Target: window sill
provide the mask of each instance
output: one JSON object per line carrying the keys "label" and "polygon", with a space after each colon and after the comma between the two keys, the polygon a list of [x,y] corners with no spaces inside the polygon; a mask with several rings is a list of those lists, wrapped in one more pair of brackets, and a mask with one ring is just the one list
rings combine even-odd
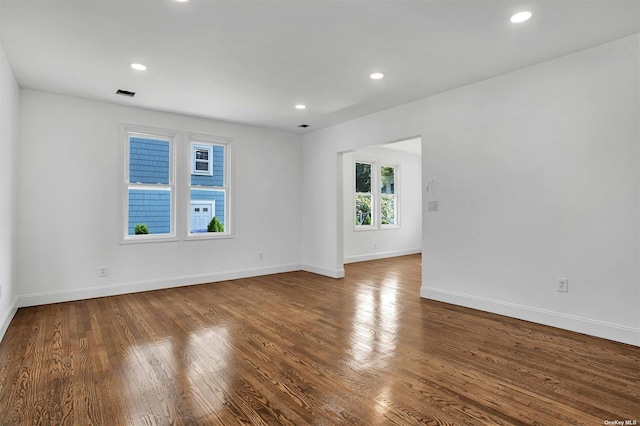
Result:
{"label": "window sill", "polygon": [[354,231],[358,232],[365,231],[375,231],[379,229],[379,228],[373,225],[368,225],[364,226],[356,226],[354,229]]}
{"label": "window sill", "polygon": [[177,237],[173,235],[169,236],[161,236],[128,236],[120,240],[120,244],[126,245],[127,244],[142,244],[147,243],[170,242],[174,242],[181,241]]}
{"label": "window sill", "polygon": [[227,239],[231,239],[235,236],[231,233],[209,232],[204,232],[202,233],[189,233],[184,239],[184,241],[191,241],[208,240]]}
{"label": "window sill", "polygon": [[371,225],[373,226],[359,226],[354,228],[355,233],[356,232],[371,231],[392,230],[399,229],[402,227],[399,225],[382,225],[379,227],[375,226]]}

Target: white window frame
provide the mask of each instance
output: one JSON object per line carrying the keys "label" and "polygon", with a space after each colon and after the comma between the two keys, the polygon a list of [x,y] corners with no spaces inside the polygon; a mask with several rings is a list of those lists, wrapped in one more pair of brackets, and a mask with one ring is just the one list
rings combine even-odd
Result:
{"label": "white window frame", "polygon": [[[121,210],[122,214],[121,229],[122,231],[120,244],[174,241],[179,241],[176,232],[176,187],[175,180],[176,172],[175,168],[176,164],[175,158],[176,154],[176,133],[168,130],[143,127],[132,125],[123,125],[122,131],[124,154],[124,162]],[[156,190],[166,190],[170,191],[170,233],[166,234],[152,234],[128,235],[129,217],[129,189]],[[152,139],[163,140],[169,142],[169,184],[148,184],[129,182],[130,164],[130,137],[144,137]]]}
{"label": "white window frame", "polygon": [[[400,228],[400,193],[401,189],[400,180],[400,164],[396,161],[381,160],[376,158],[358,157],[354,157],[352,166],[353,178],[353,183],[352,200],[353,206],[352,221],[356,216],[357,211],[356,200],[356,180],[355,171],[356,163],[364,163],[372,165],[371,170],[372,175],[371,182],[372,212],[372,219],[370,225],[359,225],[354,223],[354,231],[364,231],[387,230],[396,229]],[[381,181],[381,167],[394,167],[394,193],[396,205],[396,224],[382,224],[382,214],[381,210],[382,196],[380,185]]]}
{"label": "white window frame", "polygon": [[[213,146],[218,145],[224,146],[224,167],[223,186],[219,187],[215,186],[211,186],[191,185],[191,176],[192,166],[187,167],[184,175],[185,189],[184,196],[186,200],[184,204],[184,215],[185,219],[183,228],[184,236],[183,240],[188,241],[211,239],[219,239],[234,238],[233,215],[232,170],[232,155],[233,139],[226,137],[189,133],[187,136],[187,145],[191,151],[189,158],[189,163],[193,154],[193,146],[211,147],[210,161],[212,174],[213,176]],[[191,190],[207,190],[224,191],[225,195],[224,212],[225,217],[224,232],[191,233]]]}
{"label": "white window frame", "polygon": [[[191,143],[191,155],[192,159],[191,166],[191,174],[197,175],[212,176],[213,174],[213,152],[212,145],[208,145],[197,143]],[[208,160],[196,159],[196,152],[199,150],[208,151]],[[198,170],[196,166],[198,162],[205,162],[206,160],[207,166],[207,170]]]}

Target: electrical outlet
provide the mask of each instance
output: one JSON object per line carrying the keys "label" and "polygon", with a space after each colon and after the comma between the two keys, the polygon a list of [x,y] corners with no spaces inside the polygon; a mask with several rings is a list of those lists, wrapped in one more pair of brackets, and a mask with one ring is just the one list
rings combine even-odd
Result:
{"label": "electrical outlet", "polygon": [[107,277],[108,275],[108,267],[106,266],[101,266],[99,269],[99,276],[102,277]]}
{"label": "electrical outlet", "polygon": [[569,285],[568,278],[557,277],[558,288],[558,292],[563,292],[567,293],[568,291],[568,283]]}
{"label": "electrical outlet", "polygon": [[264,256],[264,255],[262,251],[261,250],[258,254],[258,260],[263,260]]}
{"label": "electrical outlet", "polygon": [[373,249],[377,249],[378,248],[378,244],[377,243],[373,243]]}
{"label": "electrical outlet", "polygon": [[432,201],[428,201],[428,211],[438,211],[438,201],[434,200],[430,200]]}

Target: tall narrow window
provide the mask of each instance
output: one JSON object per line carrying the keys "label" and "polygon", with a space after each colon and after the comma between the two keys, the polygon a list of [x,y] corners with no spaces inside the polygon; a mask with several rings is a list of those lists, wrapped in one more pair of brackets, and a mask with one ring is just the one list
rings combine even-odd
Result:
{"label": "tall narrow window", "polygon": [[356,207],[355,216],[355,221],[356,227],[369,227],[374,225],[375,215],[373,214],[375,202],[372,190],[372,175],[373,164],[366,162],[355,162],[355,203]]}
{"label": "tall narrow window", "polygon": [[191,136],[189,141],[191,164],[189,182],[189,212],[188,217],[189,237],[199,238],[206,237],[212,238],[217,237],[229,236],[231,227],[229,215],[229,172],[228,168],[229,148],[229,141],[219,138],[199,136]]}
{"label": "tall narrow window", "polygon": [[125,203],[125,219],[124,240],[145,240],[175,238],[175,196],[173,162],[173,150],[174,138],[172,134],[167,134],[151,132],[141,132],[128,129],[126,133],[126,163],[125,184],[126,188]]}
{"label": "tall narrow window", "polygon": [[381,195],[380,199],[381,203],[381,226],[397,226],[397,195],[395,190],[396,174],[396,167],[388,166],[382,166],[380,169],[380,179],[381,187],[380,191]]}

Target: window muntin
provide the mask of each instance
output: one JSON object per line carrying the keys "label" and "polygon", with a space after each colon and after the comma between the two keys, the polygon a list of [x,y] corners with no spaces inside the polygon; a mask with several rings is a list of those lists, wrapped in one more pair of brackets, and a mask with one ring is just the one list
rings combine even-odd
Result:
{"label": "window muntin", "polygon": [[356,161],[355,166],[355,225],[359,228],[374,226],[375,215],[374,214],[374,196],[372,192],[373,163],[367,162]]}
{"label": "window muntin", "polygon": [[[229,218],[229,177],[228,170],[229,148],[229,141],[213,137],[193,136],[189,138],[193,160],[195,152],[206,152],[209,170],[208,174],[199,173],[192,162],[189,180],[189,206],[196,206],[204,203],[210,205],[211,209],[207,212],[191,209],[187,218],[188,228],[187,238],[212,238],[229,237],[231,228]],[[207,226],[202,225],[208,220]]]}
{"label": "window muntin", "polygon": [[174,138],[172,134],[161,131],[156,131],[147,132],[127,129],[125,140],[126,147],[125,200],[125,212],[124,241],[175,239],[175,195],[173,161]]}

